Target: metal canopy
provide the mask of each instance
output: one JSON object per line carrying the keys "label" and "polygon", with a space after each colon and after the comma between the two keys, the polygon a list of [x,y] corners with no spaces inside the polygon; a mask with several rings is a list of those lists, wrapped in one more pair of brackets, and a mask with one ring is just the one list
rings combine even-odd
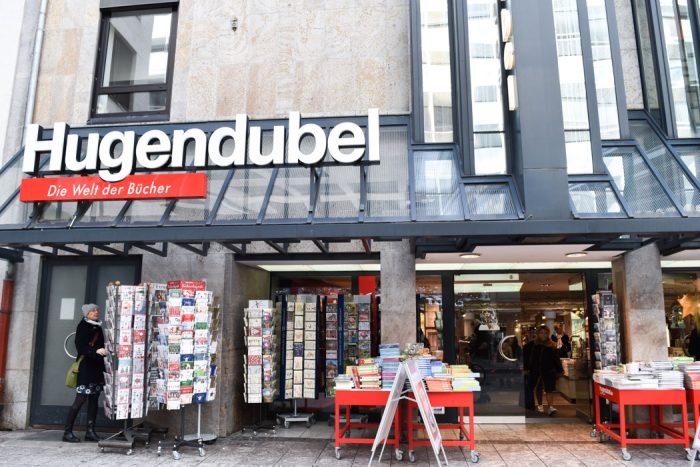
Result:
{"label": "metal canopy", "polygon": [[[223,170],[207,170],[209,187],[207,199],[164,201],[160,200],[38,203],[26,206],[19,201],[18,181],[21,174],[22,150],[0,169],[0,258],[19,262],[23,251],[46,255],[65,254],[88,255],[98,252],[123,256],[133,248],[167,257],[169,243],[195,254],[206,256],[213,241],[240,256],[259,254],[246,249],[251,241],[265,242],[273,254],[288,258],[296,254],[293,245],[303,240],[311,241],[317,254],[328,258],[336,254],[331,247],[335,242],[361,241],[360,255],[372,255],[371,240],[417,239],[423,242],[420,251],[467,251],[480,244],[517,244],[525,237],[540,237],[555,243],[597,238],[602,249],[625,233],[647,238],[664,238],[700,231],[700,141],[668,141],[644,114],[630,113],[635,140],[604,141],[603,161],[607,170],[603,174],[569,176],[571,218],[549,220],[527,219],[512,176],[460,177],[458,154],[452,144],[412,144],[408,116],[381,117],[380,124],[380,149],[382,161],[379,165],[336,166],[325,163],[318,167],[239,168]],[[195,124],[174,125],[142,125],[123,128],[141,134],[155,127],[169,133]],[[271,127],[280,121],[256,121],[263,129],[263,152],[269,151]],[[696,248],[697,241],[683,237],[664,246],[669,249]],[[71,130],[81,134],[109,131],[115,127],[93,127]],[[339,119],[311,120],[328,131]],[[202,123],[199,128],[215,128],[214,123]],[[626,241],[624,250],[639,243]]]}

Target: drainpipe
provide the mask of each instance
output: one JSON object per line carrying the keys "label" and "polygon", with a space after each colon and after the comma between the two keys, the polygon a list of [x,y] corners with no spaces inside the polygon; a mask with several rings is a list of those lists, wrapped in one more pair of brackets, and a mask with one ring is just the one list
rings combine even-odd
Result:
{"label": "drainpipe", "polygon": [[15,273],[16,265],[8,261],[7,267],[6,276],[3,282],[2,293],[0,301],[0,403],[5,404],[6,373],[7,359],[9,339],[11,316],[13,305],[13,294],[15,279]]}
{"label": "drainpipe", "polygon": [[25,111],[25,118],[22,135],[23,144],[25,138],[26,130],[33,120],[34,111],[38,81],[38,75],[43,44],[43,40],[48,0],[42,0],[41,2],[37,27],[34,44],[34,49],[32,61],[27,101]]}

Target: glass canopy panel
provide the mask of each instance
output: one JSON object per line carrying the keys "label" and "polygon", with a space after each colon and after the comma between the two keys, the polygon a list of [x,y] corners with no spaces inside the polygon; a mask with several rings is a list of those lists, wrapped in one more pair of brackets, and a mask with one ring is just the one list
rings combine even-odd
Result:
{"label": "glass canopy panel", "polygon": [[22,174],[21,169],[23,157],[18,157],[10,162],[4,172],[0,176],[0,205],[4,204],[14,193],[19,186]]}
{"label": "glass canopy panel", "polygon": [[473,219],[486,218],[517,218],[517,211],[511,193],[510,186],[506,183],[489,183],[485,184],[465,184],[465,191],[469,213],[469,217]]}
{"label": "glass canopy panel", "polygon": [[441,217],[446,219],[463,218],[459,192],[459,182],[452,156],[452,152],[448,151],[433,152],[423,151],[414,152],[414,166],[416,190],[416,211],[419,218]]}
{"label": "glass canopy panel", "polygon": [[177,201],[168,219],[168,223],[181,222],[204,222],[208,219],[219,195],[229,171],[225,170],[211,170],[207,172],[208,189],[206,198],[186,199],[181,199]]}
{"label": "glass canopy panel", "polygon": [[310,169],[301,167],[295,167],[293,168],[280,168],[276,179],[274,188],[270,197],[265,215],[265,220],[283,220],[294,219],[299,220],[306,219],[309,214],[310,190]]}
{"label": "glass canopy panel", "polygon": [[56,202],[47,204],[41,213],[39,217],[34,223],[36,225],[42,225],[65,224],[71,221],[77,210],[77,202]]}
{"label": "glass canopy panel", "polygon": [[700,203],[700,193],[689,177],[680,163],[664,144],[660,137],[653,130],[646,121],[631,121],[630,128],[632,135],[638,142],[663,181],[670,190],[680,202],[686,215],[700,215],[700,211],[697,207]]}
{"label": "glass canopy panel", "polygon": [[627,147],[604,148],[603,160],[618,189],[624,198],[630,210],[629,214],[635,217],[676,217],[680,215],[654,175],[635,148]]}
{"label": "glass canopy panel", "polygon": [[381,164],[373,165],[368,168],[367,183],[367,201],[366,210],[367,216],[372,218],[391,217],[410,217],[410,203],[409,192],[407,127],[385,127],[380,129],[380,144]]}
{"label": "glass canopy panel", "polygon": [[132,224],[141,223],[158,224],[166,210],[171,200],[138,200],[132,202],[126,212],[121,222],[123,224]]}
{"label": "glass canopy panel", "polygon": [[638,35],[640,62],[641,66],[642,82],[644,89],[645,108],[649,113],[659,124],[663,124],[662,112],[660,107],[659,88],[655,69],[654,52],[654,43],[652,39],[650,28],[650,24],[647,7],[648,0],[634,0],[636,28]]}
{"label": "glass canopy panel", "polygon": [[91,224],[104,223],[113,223],[127,202],[128,201],[101,201],[97,202],[93,202],[88,209],[88,210],[78,222],[77,225],[88,226]]}
{"label": "glass canopy panel", "polygon": [[604,216],[615,215],[624,216],[619,200],[612,187],[610,182],[600,181],[602,182],[581,182],[569,183],[569,191],[570,197],[574,210],[577,215],[594,217],[598,215]]}
{"label": "glass canopy panel", "polygon": [[329,166],[323,167],[320,179],[319,190],[316,207],[314,215],[315,218],[357,218],[359,214],[360,200],[360,182],[361,168],[356,166]]}
{"label": "glass canopy panel", "polygon": [[24,203],[19,200],[19,196],[16,196],[10,203],[0,214],[0,228],[5,228],[11,226],[22,225],[26,224],[32,208],[31,204]]}
{"label": "glass canopy panel", "polygon": [[265,168],[259,168],[257,169],[250,169],[234,170],[234,174],[228,186],[221,205],[218,210],[216,217],[217,222],[248,221],[256,221],[262,207],[268,187],[273,169]]}

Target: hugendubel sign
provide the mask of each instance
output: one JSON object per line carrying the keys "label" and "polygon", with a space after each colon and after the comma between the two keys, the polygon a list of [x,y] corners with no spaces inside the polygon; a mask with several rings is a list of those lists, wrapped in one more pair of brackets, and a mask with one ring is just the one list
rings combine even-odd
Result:
{"label": "hugendubel sign", "polygon": [[[357,123],[346,121],[338,123],[327,132],[315,123],[302,124],[299,112],[290,112],[287,125],[273,126],[271,148],[265,155],[262,150],[263,128],[250,124],[246,115],[238,114],[233,125],[223,125],[209,132],[197,127],[174,130],[171,135],[160,129],[150,129],[139,136],[133,131],[112,130],[104,134],[90,133],[85,137],[71,132],[66,123],[55,123],[51,139],[42,139],[43,128],[35,124],[28,126],[22,170],[27,175],[39,175],[41,154],[49,154],[48,167],[40,168],[43,174],[73,175],[86,174],[91,175],[35,178],[23,178],[20,188],[20,200],[24,202],[89,201],[144,199],[202,198],[207,197],[207,178],[205,173],[171,173],[185,170],[185,152],[188,145],[193,144],[193,163],[186,168],[190,170],[242,167],[313,166],[322,162],[327,153],[337,164],[355,164],[364,159],[375,163],[379,161],[379,114],[377,109],[370,109],[367,118],[366,131]],[[301,141],[310,136],[315,143],[302,152]],[[224,151],[224,142],[233,141],[233,151]],[[134,174],[136,169],[152,172],[148,174]],[[84,142],[85,154],[80,150]]]}

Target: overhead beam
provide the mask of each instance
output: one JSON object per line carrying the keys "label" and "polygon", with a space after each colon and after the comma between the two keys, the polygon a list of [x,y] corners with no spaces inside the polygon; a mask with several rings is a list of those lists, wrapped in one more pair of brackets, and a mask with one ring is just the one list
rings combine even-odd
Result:
{"label": "overhead beam", "polygon": [[239,255],[245,255],[246,253],[246,243],[242,243],[240,247],[237,246],[232,243],[228,242],[220,242],[221,245],[227,249]]}
{"label": "overhead beam", "polygon": [[10,248],[0,248],[0,259],[3,259],[13,263],[24,262],[22,251],[16,249]]}
{"label": "overhead beam", "polygon": [[328,244],[327,242],[315,239],[311,240],[315,246],[324,254],[328,254],[329,253],[329,249]]}
{"label": "overhead beam", "polygon": [[120,256],[125,254],[125,252],[108,246],[104,244],[91,244],[92,247],[96,249],[104,251],[110,253],[114,255]]}
{"label": "overhead beam", "polygon": [[59,250],[63,251],[80,256],[87,256],[88,252],[71,247],[66,246],[68,245],[60,244],[55,244],[51,243],[53,244],[44,244],[41,246],[49,246],[53,248],[55,250]]}
{"label": "overhead beam", "polygon": [[188,251],[192,252],[201,256],[207,257],[210,244],[209,242],[204,242],[201,244],[201,248],[198,248],[193,245],[186,243],[176,243],[174,244]]}
{"label": "overhead beam", "polygon": [[284,246],[281,246],[275,242],[271,241],[265,241],[266,244],[275,250],[279,253],[285,255],[288,253],[288,246],[285,242]]}
{"label": "overhead beam", "polygon": [[162,249],[158,249],[150,246],[146,244],[137,243],[129,244],[129,247],[137,248],[150,253],[163,257],[167,257],[167,250],[168,250],[167,246],[168,246],[167,242],[162,242]]}

